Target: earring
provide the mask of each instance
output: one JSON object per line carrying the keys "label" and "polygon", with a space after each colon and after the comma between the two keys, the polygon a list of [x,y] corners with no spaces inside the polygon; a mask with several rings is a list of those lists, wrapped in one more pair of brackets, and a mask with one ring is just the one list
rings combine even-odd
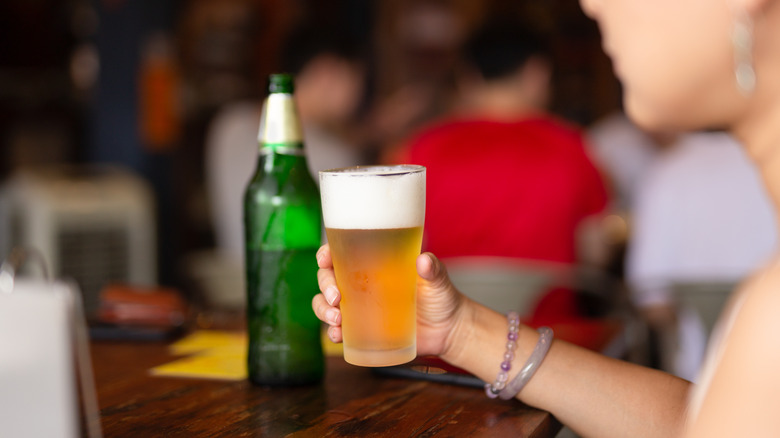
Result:
{"label": "earring", "polygon": [[754,70],[752,53],[753,49],[753,24],[749,15],[745,12],[737,13],[732,34],[732,43],[734,48],[735,70],[735,75],[737,87],[744,96],[749,96],[753,92],[756,82],[756,75]]}

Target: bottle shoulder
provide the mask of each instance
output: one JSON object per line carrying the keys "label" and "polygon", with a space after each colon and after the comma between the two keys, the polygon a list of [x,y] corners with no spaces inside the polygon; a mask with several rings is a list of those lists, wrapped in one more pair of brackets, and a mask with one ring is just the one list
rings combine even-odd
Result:
{"label": "bottle shoulder", "polygon": [[286,194],[290,195],[297,194],[314,196],[319,198],[319,192],[318,187],[308,169],[307,162],[304,157],[277,156],[273,157],[261,157],[255,172],[250,180],[247,189],[254,191],[270,191],[277,194]]}

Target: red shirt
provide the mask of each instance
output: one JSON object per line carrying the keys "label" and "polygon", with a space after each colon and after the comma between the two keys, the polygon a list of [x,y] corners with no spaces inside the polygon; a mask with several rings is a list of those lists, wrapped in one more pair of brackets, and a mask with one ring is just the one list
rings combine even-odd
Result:
{"label": "red shirt", "polygon": [[575,233],[580,221],[587,216],[601,211],[607,203],[607,193],[601,176],[584,151],[582,132],[555,119],[539,117],[511,122],[498,122],[482,120],[452,120],[433,126],[417,135],[408,145],[406,162],[427,166],[427,190],[424,249],[432,252],[441,258],[478,255],[516,257],[571,263],[576,260]]}
{"label": "red shirt", "polygon": [[[537,117],[510,122],[479,120],[450,120],[433,126],[414,137],[408,145],[404,162],[427,166],[427,189],[424,250],[432,252],[441,258],[464,256],[501,256],[569,263],[576,263],[576,231],[581,219],[605,209],[608,198],[605,185],[598,171],[585,153],[581,131],[552,118]],[[527,322],[539,324],[576,318],[582,314],[573,291],[555,287],[541,296]]]}

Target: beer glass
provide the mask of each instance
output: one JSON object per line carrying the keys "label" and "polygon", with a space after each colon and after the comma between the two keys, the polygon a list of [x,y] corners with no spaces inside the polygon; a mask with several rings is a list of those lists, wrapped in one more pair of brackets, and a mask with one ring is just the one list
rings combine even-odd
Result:
{"label": "beer glass", "polygon": [[425,207],[425,182],[426,170],[423,166],[401,165],[397,166],[363,166],[323,171],[319,173],[323,215],[338,287],[341,293],[341,304],[344,359],[349,363],[362,366],[389,366],[408,362],[416,357],[416,259],[421,250]]}

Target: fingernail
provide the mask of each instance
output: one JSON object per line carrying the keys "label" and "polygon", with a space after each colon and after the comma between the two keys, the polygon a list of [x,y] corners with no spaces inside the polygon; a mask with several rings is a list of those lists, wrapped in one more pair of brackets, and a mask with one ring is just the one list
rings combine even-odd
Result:
{"label": "fingernail", "polygon": [[326,318],[327,318],[329,323],[336,325],[339,324],[338,318],[339,316],[339,312],[336,308],[332,308],[327,310],[326,314]]}
{"label": "fingernail", "polygon": [[334,303],[338,295],[338,291],[336,287],[334,286],[330,286],[324,291],[324,295],[327,301],[331,306],[335,304]]}

